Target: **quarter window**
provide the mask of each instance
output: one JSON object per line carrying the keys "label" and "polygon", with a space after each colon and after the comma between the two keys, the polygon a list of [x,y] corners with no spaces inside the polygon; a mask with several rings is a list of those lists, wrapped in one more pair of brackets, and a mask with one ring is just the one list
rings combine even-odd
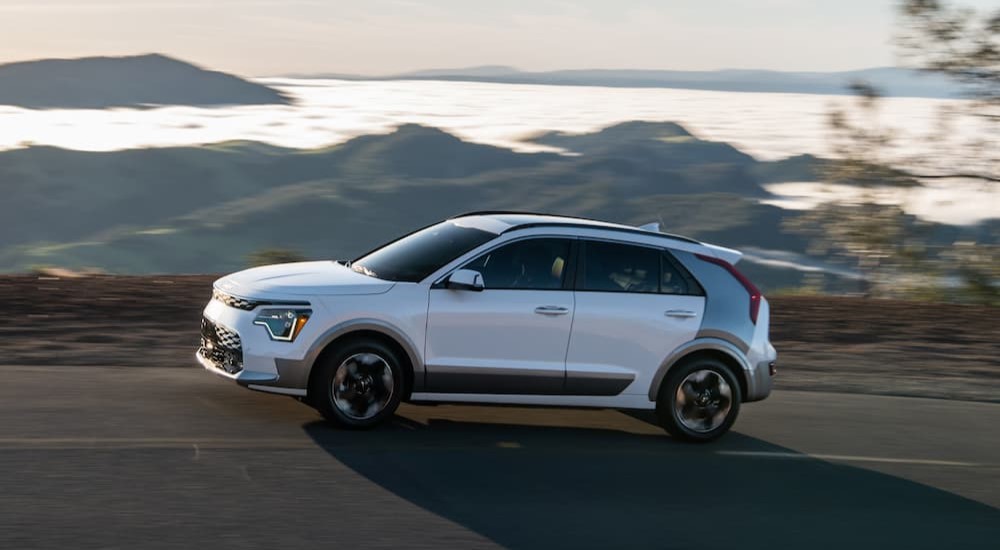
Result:
{"label": "quarter window", "polygon": [[497,248],[479,257],[463,267],[481,272],[486,289],[553,290],[562,289],[569,269],[570,241],[566,239],[538,238],[518,241]]}
{"label": "quarter window", "polygon": [[704,295],[703,289],[689,272],[668,252],[664,251],[661,256],[661,266],[660,293],[665,294],[690,295]]}

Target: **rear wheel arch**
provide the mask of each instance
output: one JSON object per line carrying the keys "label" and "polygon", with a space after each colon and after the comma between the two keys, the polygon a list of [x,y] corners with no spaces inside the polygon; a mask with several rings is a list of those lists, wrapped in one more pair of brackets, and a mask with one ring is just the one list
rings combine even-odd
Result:
{"label": "rear wheel arch", "polygon": [[710,343],[696,345],[676,353],[665,361],[656,374],[650,388],[649,397],[652,402],[657,400],[663,385],[666,381],[669,373],[678,367],[703,358],[707,358],[717,360],[729,368],[739,384],[741,395],[744,400],[748,394],[748,382],[746,369],[742,361],[731,351],[722,346]]}
{"label": "rear wheel arch", "polygon": [[714,441],[728,432],[738,417],[742,401],[738,377],[730,366],[716,355],[700,353],[679,362],[671,368],[661,386],[656,404],[656,412],[662,427],[673,437],[682,440],[703,443]]}

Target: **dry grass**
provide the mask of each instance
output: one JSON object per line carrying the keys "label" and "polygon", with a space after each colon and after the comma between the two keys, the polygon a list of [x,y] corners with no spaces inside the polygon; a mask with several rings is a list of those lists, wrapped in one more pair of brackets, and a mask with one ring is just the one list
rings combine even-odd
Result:
{"label": "dry grass", "polygon": [[[936,397],[1000,402],[1000,312],[996,308],[832,297],[781,297],[772,299],[772,339],[779,352],[779,388]],[[96,276],[73,278],[49,278],[34,276],[0,276],[0,299],[4,314],[0,318],[0,363],[11,365],[112,365],[134,367],[192,367],[201,310],[209,298],[213,276],[171,276],[140,277]]]}

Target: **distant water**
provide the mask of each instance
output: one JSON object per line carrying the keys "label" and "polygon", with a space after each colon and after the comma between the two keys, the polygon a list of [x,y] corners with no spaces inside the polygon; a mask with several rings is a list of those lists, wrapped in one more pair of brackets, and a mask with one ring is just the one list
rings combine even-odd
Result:
{"label": "distant water", "polygon": [[[1000,218],[1000,190],[994,185],[980,182],[955,180],[926,182],[922,187],[905,190],[882,190],[879,200],[889,203],[900,204],[903,210],[927,220],[956,225],[967,225],[990,219]],[[780,198],[763,200],[762,202],[788,209],[810,209],[823,202],[833,199],[859,198],[861,194],[858,189],[850,186],[815,182],[790,182],[765,185],[766,189]]]}
{"label": "distant water", "polygon": [[[725,141],[764,161],[804,153],[828,155],[826,115],[833,106],[849,101],[849,97],[807,94],[743,93],[669,89],[640,89],[427,81],[354,81],[271,78],[259,80],[298,99],[293,106],[161,107],[146,109],[64,110],[34,111],[0,105],[0,151],[35,143],[91,151],[201,144],[230,140],[253,140],[294,148],[312,148],[341,142],[358,135],[387,132],[405,122],[438,127],[468,140],[528,151],[549,150],[523,141],[525,137],[548,129],[582,133],[627,120],[677,121],[701,138]],[[933,130],[936,112],[950,100],[914,98],[886,98],[881,120],[911,136]],[[996,202],[998,195],[972,184],[948,183],[950,204]],[[944,217],[932,203],[912,207],[922,217],[966,224],[981,219],[981,209],[953,209]],[[802,187],[796,187],[793,201],[779,204],[786,207],[808,207],[801,199]],[[922,154],[919,150],[897,151],[902,155]]]}

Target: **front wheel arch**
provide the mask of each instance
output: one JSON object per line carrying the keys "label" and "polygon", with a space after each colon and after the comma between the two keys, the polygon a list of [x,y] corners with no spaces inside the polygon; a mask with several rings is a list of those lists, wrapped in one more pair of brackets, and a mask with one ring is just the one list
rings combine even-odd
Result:
{"label": "front wheel arch", "polygon": [[320,369],[315,367],[322,363],[326,357],[335,353],[347,345],[359,340],[372,340],[377,341],[390,348],[401,363],[404,377],[404,386],[401,396],[403,401],[408,400],[413,390],[414,384],[414,369],[410,355],[404,347],[392,337],[384,333],[374,330],[360,329],[340,335],[325,345],[312,364],[307,385],[307,399],[309,398],[308,394],[314,386],[316,377]]}

